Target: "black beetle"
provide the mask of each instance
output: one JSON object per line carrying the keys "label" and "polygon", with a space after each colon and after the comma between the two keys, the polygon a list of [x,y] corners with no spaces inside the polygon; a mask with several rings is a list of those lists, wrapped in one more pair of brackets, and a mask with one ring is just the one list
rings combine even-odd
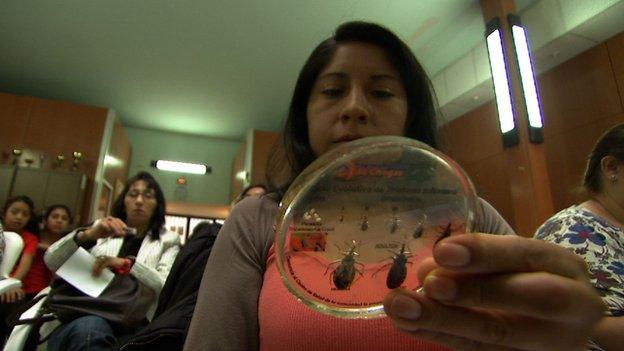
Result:
{"label": "black beetle", "polygon": [[329,265],[325,273],[330,269],[332,265],[339,263],[338,267],[332,271],[330,276],[335,286],[339,290],[346,290],[350,288],[354,281],[356,272],[362,276],[362,272],[358,270],[355,266],[357,264],[362,265],[356,261],[355,256],[359,254],[355,251],[356,247],[355,241],[348,252],[344,253],[344,257],[339,261],[334,262]]}

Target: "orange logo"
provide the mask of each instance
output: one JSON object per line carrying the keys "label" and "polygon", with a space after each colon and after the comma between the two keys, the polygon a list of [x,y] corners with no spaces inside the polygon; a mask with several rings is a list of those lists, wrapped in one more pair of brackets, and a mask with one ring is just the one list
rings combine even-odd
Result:
{"label": "orange logo", "polygon": [[375,177],[390,178],[403,177],[405,173],[404,169],[397,169],[395,165],[394,167],[387,165],[376,165],[372,164],[368,165],[355,164],[353,161],[349,161],[346,165],[342,166],[336,171],[335,176],[345,180],[349,180],[357,176],[364,176]]}

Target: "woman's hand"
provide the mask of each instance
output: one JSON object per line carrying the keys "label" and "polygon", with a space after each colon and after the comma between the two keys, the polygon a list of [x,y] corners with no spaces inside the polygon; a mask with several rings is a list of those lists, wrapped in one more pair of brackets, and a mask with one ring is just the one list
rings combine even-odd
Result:
{"label": "woman's hand", "polygon": [[556,245],[537,240],[514,236],[503,236],[484,234],[469,234],[450,237],[439,242],[434,249],[433,257],[422,262],[418,270],[419,279],[423,284],[423,292],[411,292],[399,290],[390,292],[384,301],[385,310],[398,329],[419,338],[425,339],[460,350],[583,350],[595,326],[602,316],[605,307],[600,297],[589,283],[585,263],[581,258],[567,250]]}
{"label": "woman's hand", "polygon": [[18,287],[17,288],[13,288],[1,294],[0,295],[0,302],[3,303],[12,303],[20,301],[24,299],[25,295],[25,294],[22,288]]}
{"label": "woman's hand", "polygon": [[116,236],[114,237],[126,235],[124,230],[127,226],[123,221],[118,218],[109,216],[96,221],[94,223],[92,226],[80,234],[77,238],[80,242],[89,241],[94,241],[101,238]]}
{"label": "woman's hand", "polygon": [[95,263],[92,270],[92,274],[95,278],[100,275],[103,269],[107,268],[111,268],[113,270],[122,268],[125,264],[125,259],[123,258],[107,256],[97,256]]}

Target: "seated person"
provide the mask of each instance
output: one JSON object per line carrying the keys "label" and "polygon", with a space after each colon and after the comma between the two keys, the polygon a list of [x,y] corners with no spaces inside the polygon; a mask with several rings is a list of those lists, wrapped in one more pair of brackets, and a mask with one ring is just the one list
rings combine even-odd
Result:
{"label": "seated person", "polygon": [[[208,260],[221,225],[216,222],[212,223],[205,221],[196,225],[190,238],[180,252],[174,263],[169,277],[166,282],[160,295],[157,309],[153,319],[150,324],[138,332],[120,348],[124,351],[131,351],[148,350],[154,347],[170,350],[181,350],[184,344],[195,305],[203,271]],[[244,189],[232,205],[232,207],[244,198],[254,195],[263,195],[267,189],[262,185],[250,185]]]}
{"label": "seated person", "polygon": [[590,196],[589,200],[561,211],[549,219],[536,231],[535,238],[552,242],[567,248],[584,258],[588,266],[591,282],[609,308],[607,315],[593,332],[592,341],[599,346],[591,345],[595,350],[621,350],[624,344],[624,123],[611,128],[600,137],[589,156],[583,182],[584,189]]}
{"label": "seated person", "polygon": [[[112,209],[112,216],[99,220],[89,227],[75,230],[50,246],[45,255],[44,259],[49,268],[55,271],[81,246],[89,250],[97,259],[93,271],[96,276],[107,267],[117,274],[130,274],[140,283],[151,289],[158,296],[180,248],[180,239],[178,235],[167,231],[163,228],[165,221],[165,201],[163,193],[158,183],[149,173],[141,172],[128,181]],[[113,350],[117,348],[118,336],[106,319],[96,316],[85,316],[60,326],[51,334],[47,344],[48,350],[80,350],[84,349]],[[130,233],[129,228],[134,228],[137,233]]]}
{"label": "seated person", "polygon": [[[601,317],[604,306],[599,296],[589,285],[579,258],[557,245],[513,235],[513,230],[493,208],[480,199],[473,227],[476,234],[450,236],[438,242],[431,257],[419,263],[418,274],[423,286],[422,292],[395,288],[386,295],[384,306],[388,318],[360,319],[341,319],[313,311],[290,294],[279,276],[272,247],[280,199],[289,183],[269,182],[278,185],[278,193],[248,198],[235,206],[220,232],[205,270],[184,350],[436,350],[459,349],[482,350],[570,350],[584,346],[591,331]],[[436,147],[435,105],[428,77],[406,44],[387,29],[373,23],[351,22],[340,26],[334,35],[318,45],[306,62],[295,85],[283,136],[286,164],[274,168],[279,176],[284,169],[291,175],[290,182],[315,160],[337,146],[362,137],[387,135],[410,137]],[[559,291],[568,298],[553,303],[552,291]]]}
{"label": "seated person", "polygon": [[43,227],[39,236],[39,241],[35,257],[32,264],[30,274],[32,278],[29,282],[26,293],[36,294],[49,285],[53,277],[53,273],[49,270],[44,261],[44,256],[45,252],[49,246],[67,234],[68,229],[72,221],[72,217],[70,209],[64,205],[58,204],[49,206],[44,213],[42,221]]}
{"label": "seated person", "polygon": [[10,331],[5,321],[7,317],[21,305],[22,301],[31,299],[36,295],[38,286],[32,279],[36,280],[31,269],[36,252],[38,243],[38,239],[36,235],[38,229],[35,218],[33,201],[27,196],[17,196],[7,199],[5,204],[2,218],[4,230],[18,233],[23,239],[24,245],[21,255],[16,266],[11,273],[11,277],[22,281],[22,286],[7,291],[0,295],[0,343],[3,343]]}
{"label": "seated person", "polygon": [[263,195],[267,193],[267,187],[262,184],[257,183],[259,184],[253,184],[249,185],[243,189],[243,190],[236,199],[232,202],[231,207],[243,200],[245,198],[250,196],[259,195]]}

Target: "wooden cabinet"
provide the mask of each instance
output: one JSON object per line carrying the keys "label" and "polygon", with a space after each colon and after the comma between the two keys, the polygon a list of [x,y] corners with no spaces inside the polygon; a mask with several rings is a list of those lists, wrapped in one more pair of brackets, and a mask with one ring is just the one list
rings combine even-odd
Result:
{"label": "wooden cabinet", "polygon": [[33,199],[37,213],[40,213],[50,205],[59,204],[63,204],[68,206],[74,215],[75,219],[75,223],[81,223],[81,215],[83,204],[83,198],[86,186],[86,175],[80,172],[59,170],[46,170],[30,168],[21,168],[12,166],[2,165],[0,168],[0,180],[2,187],[7,190],[2,191],[0,200],[4,203],[8,197],[19,195],[26,195]]}
{"label": "wooden cabinet", "polygon": [[[16,149],[29,149],[42,153],[47,157],[48,164],[44,169],[49,170],[49,166],[58,155],[65,155],[65,165],[71,163],[73,151],[80,151],[83,155],[78,169],[86,175],[86,184],[84,188],[84,202],[78,206],[80,213],[75,213],[76,217],[86,221],[95,214],[96,204],[101,196],[104,179],[110,184],[124,183],[126,181],[131,152],[130,144],[120,122],[116,120],[114,111],[107,108],[90,106],[63,101],[59,101],[9,94],[0,92],[0,162],[6,166],[11,162],[11,150]],[[55,176],[48,179],[61,188],[70,181],[71,175]],[[26,176],[25,172],[19,179],[36,181],[35,172]],[[39,206],[46,199],[38,198],[35,205]],[[66,201],[71,199],[62,198],[57,193],[56,198]],[[2,189],[0,189],[0,196],[5,197]],[[0,175],[0,182],[4,179],[4,175]]]}
{"label": "wooden cabinet", "polygon": [[232,166],[231,193],[231,199],[234,200],[242,191],[247,186],[251,184],[266,184],[266,168],[269,157],[273,151],[278,145],[279,137],[278,133],[264,131],[252,130],[247,133],[245,138],[242,142]]}

